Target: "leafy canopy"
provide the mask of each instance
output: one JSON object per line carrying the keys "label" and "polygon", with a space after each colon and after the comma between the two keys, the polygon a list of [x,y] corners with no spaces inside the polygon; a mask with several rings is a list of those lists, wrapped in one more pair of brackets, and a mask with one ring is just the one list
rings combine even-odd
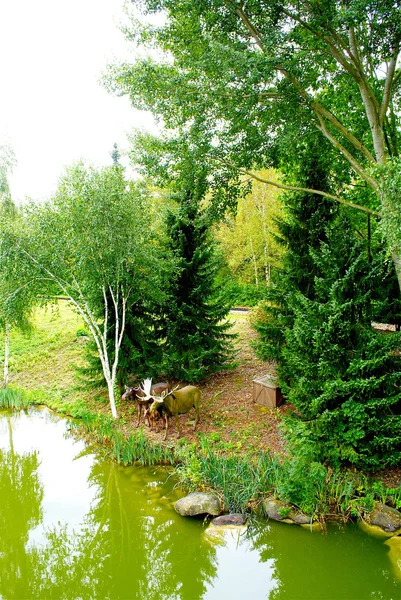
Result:
{"label": "leafy canopy", "polygon": [[228,164],[244,168],[263,167],[279,159],[297,135],[321,134],[329,141],[342,179],[339,186],[349,183],[351,170],[376,191],[379,185],[368,169],[377,163],[382,163],[385,155],[397,156],[400,135],[399,112],[401,73],[398,62],[401,33],[401,4],[392,0],[377,2],[369,0],[294,2],[252,0],[244,4],[235,0],[163,0],[159,1],[143,0],[140,5],[145,14],[162,12],[165,17],[161,25],[144,24],[135,18],[128,32],[129,38],[138,44],[158,49],[160,57],[139,59],[134,63],[109,68],[108,86],[120,93],[128,93],[136,108],[147,109],[162,118],[167,130],[179,130],[188,145],[193,145],[213,161],[213,171],[220,164],[220,176],[229,169]]}

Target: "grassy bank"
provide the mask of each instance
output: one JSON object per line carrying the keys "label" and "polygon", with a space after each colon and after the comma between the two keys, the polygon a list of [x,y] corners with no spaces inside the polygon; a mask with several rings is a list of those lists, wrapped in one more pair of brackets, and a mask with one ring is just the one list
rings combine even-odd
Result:
{"label": "grassy bank", "polygon": [[[120,417],[117,421],[111,418],[106,394],[86,390],[76,384],[74,365],[83,365],[86,339],[83,335],[82,323],[67,303],[61,302],[57,310],[39,310],[35,318],[35,331],[28,337],[14,331],[11,338],[10,383],[8,390],[0,390],[0,407],[21,409],[36,404],[44,404],[61,413],[75,418],[73,424],[76,434],[102,446],[111,458],[122,464],[175,464],[178,479],[187,490],[213,489],[219,493],[228,511],[248,512],[255,509],[263,510],[263,498],[274,496],[315,519],[338,518],[342,519],[357,518],[379,501],[399,509],[401,505],[401,488],[389,486],[379,480],[372,480],[365,474],[341,470],[333,470],[319,463],[310,462],[306,457],[287,458],[283,441],[279,436],[280,411],[266,410],[252,402],[251,382],[256,373],[269,368],[255,360],[248,344],[250,333],[244,314],[232,318],[240,336],[237,370],[217,375],[202,386],[202,422],[199,431],[194,434],[188,431],[183,439],[176,441],[173,426],[167,443],[161,443],[162,434],[132,427],[136,417],[134,404],[120,402],[118,406]],[[0,349],[3,341],[0,336]]]}

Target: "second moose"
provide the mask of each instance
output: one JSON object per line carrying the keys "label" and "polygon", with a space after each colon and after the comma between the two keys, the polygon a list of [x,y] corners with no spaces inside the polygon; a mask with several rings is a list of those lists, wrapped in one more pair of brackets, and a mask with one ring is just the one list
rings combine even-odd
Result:
{"label": "second moose", "polygon": [[150,414],[152,414],[161,407],[165,416],[166,426],[164,441],[167,438],[169,417],[174,416],[178,433],[178,439],[181,435],[181,431],[179,423],[179,415],[188,413],[193,408],[195,408],[195,418],[194,431],[199,420],[199,409],[201,393],[196,386],[188,385],[180,389],[174,389],[170,391],[165,391],[158,395],[151,393],[151,380],[145,380],[141,389],[145,393],[146,397],[153,400],[153,402],[150,407]]}

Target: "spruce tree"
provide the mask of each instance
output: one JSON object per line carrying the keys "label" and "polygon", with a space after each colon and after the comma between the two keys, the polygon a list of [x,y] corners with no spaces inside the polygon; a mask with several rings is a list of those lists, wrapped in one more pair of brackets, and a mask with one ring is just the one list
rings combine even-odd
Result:
{"label": "spruce tree", "polygon": [[[400,307],[394,270],[386,260],[377,237],[377,224],[363,221],[360,216],[343,211],[320,197],[307,194],[292,194],[287,197],[287,218],[279,223],[281,239],[287,250],[281,270],[275,273],[265,301],[260,308],[255,326],[259,333],[257,348],[260,357],[276,360],[279,382],[285,397],[296,409],[287,430],[291,443],[296,445],[298,452],[312,452],[317,459],[337,464],[350,464],[371,469],[397,463],[400,457],[400,393],[399,334],[385,336],[373,330],[370,322],[388,319],[394,323],[399,322]],[[297,174],[298,186],[329,189],[330,169],[324,156],[310,148],[311,152],[303,154]]]}
{"label": "spruce tree", "polygon": [[[306,294],[296,289],[289,295],[288,302],[293,315],[293,326],[285,330],[278,371],[284,395],[297,409],[289,428],[290,438],[303,446],[303,450],[312,449],[316,458],[335,465],[349,464],[368,469],[375,469],[398,464],[401,458],[401,378],[400,333],[384,334],[372,328],[372,314],[383,309],[387,302],[382,293],[382,281],[389,278],[389,269],[382,253],[378,250],[371,259],[367,253],[365,240],[357,237],[349,220],[340,216],[327,230],[327,242],[322,242],[318,252],[311,253],[311,257],[320,275],[315,279],[314,298],[308,298]],[[390,278],[394,275],[390,268]]]}
{"label": "spruce tree", "polygon": [[[253,324],[260,337],[254,346],[256,351],[261,359],[280,361],[282,349],[285,342],[285,331],[292,327],[294,319],[293,310],[288,301],[289,295],[296,289],[310,298],[314,297],[315,276],[318,275],[318,267],[312,259],[311,251],[319,248],[321,242],[326,241],[326,227],[336,216],[338,208],[332,201],[311,193],[296,192],[284,195],[284,217],[277,220],[279,232],[277,239],[285,249],[281,268],[273,271],[270,284],[267,289],[265,301],[260,304]],[[330,182],[327,161],[324,155],[311,145],[298,154],[301,161],[289,170],[288,177],[293,185],[316,189],[328,190]]]}
{"label": "spruce tree", "polygon": [[177,196],[179,207],[177,212],[169,212],[167,218],[168,244],[175,257],[176,263],[176,272],[169,286],[166,319],[165,365],[168,374],[184,381],[196,382],[202,380],[207,376],[229,366],[232,353],[232,335],[228,331],[230,325],[226,319],[230,306],[216,286],[215,281],[219,266],[215,250],[215,243],[211,235],[207,216],[201,207],[206,187],[204,178],[200,175],[185,184]]}

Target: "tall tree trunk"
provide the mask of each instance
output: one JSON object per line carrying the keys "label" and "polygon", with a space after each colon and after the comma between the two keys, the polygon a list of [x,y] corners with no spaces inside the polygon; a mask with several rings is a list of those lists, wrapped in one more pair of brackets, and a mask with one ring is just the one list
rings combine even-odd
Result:
{"label": "tall tree trunk", "polygon": [[110,405],[113,418],[118,418],[117,409],[116,411],[115,396],[114,390],[115,386],[114,383],[112,379],[108,379],[107,382],[109,397]]}
{"label": "tall tree trunk", "polygon": [[397,249],[392,249],[391,252],[391,256],[394,264],[398,282],[400,290],[401,292],[401,256],[399,247],[395,248]]}
{"label": "tall tree trunk", "polygon": [[256,256],[254,250],[252,237],[250,237],[250,243],[252,256],[253,264],[254,264],[255,280],[256,287],[259,287],[259,283],[257,265]]}
{"label": "tall tree trunk", "polygon": [[265,270],[265,277],[266,285],[269,283],[271,275],[271,269],[270,265],[267,261],[267,249],[265,248]]}
{"label": "tall tree trunk", "polygon": [[5,389],[8,385],[9,373],[9,355],[10,333],[10,327],[8,323],[6,323],[5,328],[5,348],[4,369],[4,373],[3,386]]}
{"label": "tall tree trunk", "polygon": [[266,197],[265,190],[263,187],[262,191],[262,195],[260,207],[256,202],[256,206],[259,211],[261,215],[262,224],[263,230],[264,252],[264,267],[266,285],[269,281],[270,277],[270,267],[268,257],[268,234],[267,230],[266,209]]}

